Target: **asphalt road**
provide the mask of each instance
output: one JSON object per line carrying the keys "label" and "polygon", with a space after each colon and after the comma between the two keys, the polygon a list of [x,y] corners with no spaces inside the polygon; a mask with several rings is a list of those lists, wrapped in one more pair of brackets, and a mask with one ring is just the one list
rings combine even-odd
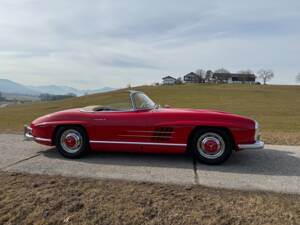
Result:
{"label": "asphalt road", "polygon": [[234,153],[230,159],[225,163],[219,166],[208,166],[200,164],[194,161],[192,157],[187,155],[165,155],[143,154],[107,153],[100,152],[93,153],[82,159],[72,160],[61,157],[55,149],[43,146],[30,142],[23,142],[23,137],[19,135],[5,134],[0,134],[0,169],[4,171],[70,176],[101,178],[124,179],[129,180],[185,184],[199,184],[207,186],[249,190],[265,190],[286,193],[296,193],[300,194],[300,146],[285,146],[267,145],[264,150],[245,150],[241,152]]}

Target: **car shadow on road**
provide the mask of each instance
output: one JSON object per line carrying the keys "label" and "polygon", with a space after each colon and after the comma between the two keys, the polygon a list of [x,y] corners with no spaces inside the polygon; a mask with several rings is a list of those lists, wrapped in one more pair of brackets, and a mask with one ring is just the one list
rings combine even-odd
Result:
{"label": "car shadow on road", "polygon": [[202,164],[198,164],[197,167],[198,170],[209,171],[215,171],[227,173],[246,174],[260,175],[279,176],[293,176],[300,177],[300,152],[296,154],[295,152],[289,151],[285,151],[269,149],[265,149],[261,150],[244,150],[239,152],[235,152],[229,160],[223,164],[218,166],[207,166]]}
{"label": "car shadow on road", "polygon": [[69,161],[76,161],[84,163],[101,165],[112,165],[125,166],[140,167],[138,166],[147,167],[154,167],[177,168],[189,169],[193,168],[193,157],[189,154],[157,154],[135,153],[111,152],[91,152],[86,156],[82,158],[78,159],[67,159],[62,157],[54,147],[53,149],[49,149],[45,151],[40,151],[40,153],[49,158],[54,158]]}
{"label": "car shadow on road", "polygon": [[[91,153],[85,157],[80,159],[72,159],[81,163],[104,165],[110,165],[142,167],[154,167],[177,168],[189,169],[193,168],[197,168],[198,171],[207,171],[228,173],[262,175],[281,176],[295,176],[300,177],[300,153],[297,154],[291,151],[284,151],[269,149],[265,149],[263,150],[246,150],[239,152],[234,152],[229,160],[220,165],[214,166],[210,166],[198,163],[194,164],[193,157],[189,154],[149,154],[127,153],[95,152]],[[39,152],[49,158],[58,158],[62,160],[73,161],[70,159],[65,159],[54,149],[51,149],[44,151]]]}

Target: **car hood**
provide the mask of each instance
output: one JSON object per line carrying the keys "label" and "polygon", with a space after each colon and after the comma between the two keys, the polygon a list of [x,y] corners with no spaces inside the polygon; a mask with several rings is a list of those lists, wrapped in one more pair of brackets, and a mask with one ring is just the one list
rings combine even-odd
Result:
{"label": "car hood", "polygon": [[251,123],[252,124],[254,124],[254,120],[251,118],[244,116],[228,112],[221,111],[212,109],[192,109],[172,108],[161,108],[157,110],[164,114],[171,115],[188,118],[200,120],[205,119],[214,119],[219,121],[226,120],[238,122],[239,121],[247,121]]}
{"label": "car hood", "polygon": [[[212,109],[194,109],[176,108],[160,108],[159,110],[162,112],[170,113],[189,114],[210,114],[227,115],[232,115],[239,116],[239,115],[232,113],[218,110]],[[245,117],[243,116],[242,116],[240,117]]]}

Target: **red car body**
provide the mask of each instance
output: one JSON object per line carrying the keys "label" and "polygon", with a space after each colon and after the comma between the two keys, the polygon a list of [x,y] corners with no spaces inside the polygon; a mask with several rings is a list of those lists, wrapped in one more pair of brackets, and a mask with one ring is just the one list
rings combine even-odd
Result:
{"label": "red car body", "polygon": [[72,109],[58,112],[47,115],[34,120],[27,129],[25,136],[30,137],[38,143],[51,146],[55,144],[55,133],[59,127],[69,125],[78,125],[85,129],[88,137],[90,148],[96,151],[119,151],[134,152],[157,153],[181,153],[186,152],[189,142],[194,133],[198,128],[205,127],[212,127],[221,128],[227,131],[230,135],[233,141],[233,145],[235,150],[247,148],[263,148],[263,142],[259,141],[258,126],[255,120],[242,116],[224,112],[212,110],[180,109],[168,108],[153,108],[151,109],[124,111],[103,111],[95,112],[85,111],[81,109]]}

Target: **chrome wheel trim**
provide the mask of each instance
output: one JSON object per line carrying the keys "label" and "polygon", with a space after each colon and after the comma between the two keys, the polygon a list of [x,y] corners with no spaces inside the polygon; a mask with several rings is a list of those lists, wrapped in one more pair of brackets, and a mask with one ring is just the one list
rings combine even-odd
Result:
{"label": "chrome wheel trim", "polygon": [[[71,154],[77,153],[81,148],[83,143],[83,139],[82,135],[78,131],[71,129],[67,130],[65,130],[62,134],[60,140],[60,144],[64,151],[65,151]],[[67,140],[71,140],[74,141],[74,145],[73,146],[67,143]]]}
{"label": "chrome wheel trim", "polygon": [[[224,140],[219,134],[211,132],[207,133],[206,133],[199,137],[197,141],[197,149],[200,155],[208,159],[216,159],[223,155],[223,154],[225,151],[226,145]],[[205,148],[205,143],[206,145],[208,141],[210,141],[216,145],[217,150],[213,152],[214,151],[207,151]]]}

